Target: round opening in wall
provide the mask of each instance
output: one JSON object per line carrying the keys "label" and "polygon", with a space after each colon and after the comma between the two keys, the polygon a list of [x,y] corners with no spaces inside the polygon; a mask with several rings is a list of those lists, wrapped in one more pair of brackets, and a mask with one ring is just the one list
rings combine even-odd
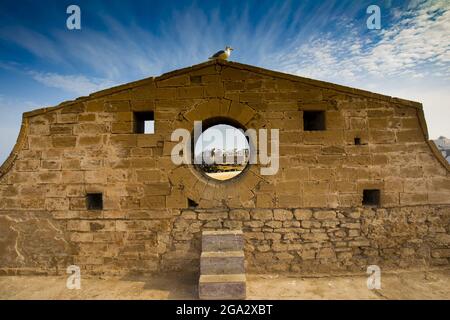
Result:
{"label": "round opening in wall", "polygon": [[243,129],[222,121],[206,127],[194,142],[194,162],[198,169],[211,179],[222,181],[229,180],[234,178],[241,174],[248,164],[250,155],[250,148],[248,140],[244,133]]}

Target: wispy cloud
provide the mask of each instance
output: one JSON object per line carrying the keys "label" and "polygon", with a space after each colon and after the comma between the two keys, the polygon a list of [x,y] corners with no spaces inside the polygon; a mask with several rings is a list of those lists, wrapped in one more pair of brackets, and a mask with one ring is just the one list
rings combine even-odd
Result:
{"label": "wispy cloud", "polygon": [[0,39],[5,40],[12,42],[21,47],[22,47],[31,53],[40,58],[49,59],[56,62],[60,62],[64,61],[60,51],[57,43],[49,37],[45,36],[40,33],[28,28],[21,26],[6,26],[0,29]]}
{"label": "wispy cloud", "polygon": [[[47,87],[60,89],[67,93],[71,93],[77,96],[82,95],[86,95],[116,85],[121,84],[110,79],[87,76],[80,74],[63,74],[51,72],[43,72],[35,70],[31,70],[27,67],[21,64],[8,62],[6,63],[0,61],[0,69],[2,69],[18,73],[28,76],[39,83],[44,85]],[[0,102],[2,102],[2,96],[5,96],[0,94]]]}
{"label": "wispy cloud", "polygon": [[[331,81],[353,83],[358,80],[373,77],[383,78],[400,76],[422,78],[427,75],[440,76],[449,79],[450,75],[450,43],[446,36],[450,27],[450,3],[446,1],[422,2],[400,14],[396,13],[391,27],[385,28],[380,31],[371,31],[359,35],[352,24],[347,25],[345,32],[338,34],[318,34],[307,43],[302,39],[297,39],[291,51],[275,53],[275,65],[279,65],[284,71]],[[375,37],[376,32],[380,33]]]}
{"label": "wispy cloud", "polygon": [[110,87],[115,84],[112,80],[93,78],[88,78],[82,75],[64,75],[53,73],[42,73],[34,71],[30,71],[29,74],[37,81],[49,87],[58,88],[68,92],[74,93],[78,95],[84,95]]}
{"label": "wispy cloud", "polygon": [[[162,19],[160,30],[148,30],[132,22],[125,24],[104,13],[98,17],[109,32],[97,31],[86,25],[81,33],[58,30],[46,35],[21,27],[8,27],[0,30],[0,37],[13,42],[39,57],[51,60],[55,64],[69,64],[72,71],[90,69],[89,75],[32,74],[34,79],[44,84],[82,94],[108,83],[118,83],[157,74],[176,68],[204,61],[210,53],[226,44],[236,46],[235,57],[241,61],[300,75],[353,85],[361,79],[376,77],[380,78],[400,76],[422,78],[431,73],[433,77],[439,76],[448,78],[450,73],[450,43],[445,37],[450,29],[450,2],[445,1],[414,1],[403,12],[396,8],[390,9],[393,22],[384,26],[383,31],[362,31],[348,16],[334,17],[337,9],[334,2],[325,2],[305,19],[302,6],[292,10],[292,3],[275,4],[255,23],[251,21],[250,8],[244,5],[239,12],[233,12],[224,19],[219,9],[207,13],[195,5],[183,11],[174,10],[172,14]],[[341,32],[322,32],[322,26],[334,19]],[[363,25],[366,21],[357,21]]]}

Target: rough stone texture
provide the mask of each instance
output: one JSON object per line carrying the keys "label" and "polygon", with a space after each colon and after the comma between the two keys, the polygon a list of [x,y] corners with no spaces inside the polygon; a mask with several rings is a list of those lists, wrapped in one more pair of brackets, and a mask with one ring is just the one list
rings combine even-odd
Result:
{"label": "rough stone texture", "polygon": [[[25,113],[19,138],[10,156],[0,168],[0,267],[4,272],[63,273],[68,265],[76,264],[88,273],[126,273],[134,271],[155,272],[163,270],[198,269],[201,246],[200,234],[203,230],[240,229],[244,230],[246,258],[250,270],[296,271],[307,270],[363,269],[369,263],[402,268],[418,264],[444,265],[449,263],[449,231],[450,189],[449,166],[433,143],[429,143],[421,104],[413,102],[230,62],[214,61],[102,91],[58,106]],[[192,166],[175,166],[170,159],[172,131],[177,128],[193,129],[193,120],[204,120],[215,117],[229,118],[248,128],[280,128],[280,169],[275,176],[261,176],[259,165],[252,165],[239,177],[226,183],[208,180]],[[133,134],[133,111],[154,111],[155,135]],[[303,114],[305,110],[326,110],[326,131],[303,131]],[[381,208],[363,208],[362,189],[381,189]],[[85,197],[88,192],[103,192],[104,210],[87,211]],[[188,198],[199,205],[188,209]],[[361,137],[361,145],[354,145],[354,137]]]}
{"label": "rough stone texture", "polygon": [[244,243],[243,232],[240,230],[219,230],[215,231],[202,231],[202,251],[200,259],[199,299],[246,299],[246,285],[245,266]]}
{"label": "rough stone texture", "polygon": [[[244,243],[244,237],[242,231],[238,230],[224,231],[207,231],[203,232],[202,237],[202,251],[207,252],[230,251],[237,251],[242,250]],[[225,212],[225,218],[229,217]],[[211,214],[213,220],[215,215]]]}
{"label": "rough stone texture", "polygon": [[246,298],[246,277],[242,274],[237,275],[203,275],[200,277],[198,291],[199,289],[199,298],[205,300],[217,300],[215,299],[224,300],[241,300]]}
{"label": "rough stone texture", "polygon": [[229,252],[202,252],[200,260],[200,274],[245,274],[245,259],[243,251],[233,251]]}

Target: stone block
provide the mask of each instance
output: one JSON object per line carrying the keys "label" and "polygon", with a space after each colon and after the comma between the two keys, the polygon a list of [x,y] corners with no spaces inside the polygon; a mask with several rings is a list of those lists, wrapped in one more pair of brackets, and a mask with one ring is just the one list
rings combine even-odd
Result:
{"label": "stone block", "polygon": [[111,101],[105,104],[105,111],[108,112],[125,112],[130,111],[130,101],[128,100],[117,100],[115,101]]}
{"label": "stone block", "polygon": [[102,100],[98,100],[89,100],[85,102],[86,110],[86,112],[103,112],[104,110],[104,101]]}
{"label": "stone block", "polygon": [[189,76],[187,75],[181,75],[179,76],[169,77],[169,78],[159,81],[156,82],[156,86],[159,87],[175,87],[189,85],[190,81],[189,80]]}
{"label": "stone block", "polygon": [[119,134],[129,133],[129,134],[133,133],[134,127],[134,123],[132,122],[113,122],[112,125],[111,132],[114,134],[118,133]]}
{"label": "stone block", "polygon": [[336,219],[336,215],[335,211],[327,210],[329,211],[318,211],[314,212],[314,217],[319,220],[327,220]]}
{"label": "stone block", "polygon": [[74,131],[73,131],[75,135],[84,135],[82,134],[91,135],[96,135],[98,134],[107,133],[107,128],[104,124],[100,123],[82,123],[74,125]]}
{"label": "stone block", "polygon": [[274,219],[277,220],[282,221],[289,220],[293,218],[293,215],[291,211],[283,209],[274,209],[273,213],[274,215]]}
{"label": "stone block", "polygon": [[88,114],[79,114],[78,117],[78,122],[92,122],[96,121],[96,115],[95,113],[92,113]]}
{"label": "stone block", "polygon": [[165,196],[159,195],[160,196],[154,195],[150,196],[147,196],[144,198],[140,200],[140,207],[144,209],[165,208],[166,204]]}
{"label": "stone block", "polygon": [[199,281],[199,298],[205,300],[242,300],[246,298],[246,278],[244,274],[236,274],[234,275],[201,275]]}
{"label": "stone block", "polygon": [[269,220],[273,219],[273,214],[272,210],[268,209],[252,209],[250,213],[252,219],[259,220]]}
{"label": "stone block", "polygon": [[250,218],[250,216],[249,211],[241,209],[233,209],[235,210],[230,210],[229,217],[230,215],[230,219],[235,220],[249,220]]}
{"label": "stone block", "polygon": [[294,215],[297,220],[309,220],[312,216],[312,211],[307,209],[298,209],[294,210]]}
{"label": "stone block", "polygon": [[137,144],[137,135],[131,134],[119,134],[111,136],[110,141],[111,145],[115,146],[124,147],[135,147]]}
{"label": "stone block", "polygon": [[230,251],[208,252],[203,251],[201,255],[200,262],[200,272],[202,275],[225,274],[244,274],[245,270],[244,265],[245,259],[243,251]]}
{"label": "stone block", "polygon": [[62,124],[54,124],[50,126],[50,134],[55,135],[72,135],[73,131],[73,127],[72,125]]}
{"label": "stone block", "polygon": [[204,96],[204,88],[199,86],[194,86],[192,87],[183,87],[177,88],[177,97],[181,98],[182,99],[190,99],[203,98]]}
{"label": "stone block", "polygon": [[64,107],[61,111],[61,114],[72,113],[80,113],[85,112],[85,107],[83,103],[77,103],[69,105],[68,105]]}
{"label": "stone block", "polygon": [[86,146],[94,146],[94,145],[98,146],[100,145],[102,141],[102,137],[97,135],[95,136],[80,136],[78,141],[78,145],[81,147]]}
{"label": "stone block", "polygon": [[435,258],[450,258],[450,249],[433,249],[431,252],[432,257]]}
{"label": "stone block", "polygon": [[277,198],[277,205],[278,207],[287,208],[293,208],[302,206],[302,198],[300,195],[292,194],[279,194]]}
{"label": "stone block", "polygon": [[172,99],[176,97],[177,97],[177,90],[176,88],[172,88],[168,87],[166,88],[157,88],[156,91],[156,98],[159,99],[165,100],[168,99]]}
{"label": "stone block", "polygon": [[76,144],[77,138],[74,136],[53,136],[52,139],[52,143],[53,147],[58,148],[72,148],[76,146]]}
{"label": "stone block", "polygon": [[202,234],[202,251],[205,252],[214,251],[212,252],[223,251],[238,251],[242,250],[244,245],[244,241],[243,232],[240,230],[232,230],[228,231],[204,231]]}

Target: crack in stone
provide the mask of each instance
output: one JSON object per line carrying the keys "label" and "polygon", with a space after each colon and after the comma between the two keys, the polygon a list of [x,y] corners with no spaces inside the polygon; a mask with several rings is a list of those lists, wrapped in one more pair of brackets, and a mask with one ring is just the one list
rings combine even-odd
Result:
{"label": "crack in stone", "polygon": [[17,233],[17,235],[15,243],[14,248],[17,254],[17,259],[21,261],[18,261],[23,264],[25,263],[25,257],[21,254],[19,250],[18,245],[19,240],[20,232],[12,226],[9,228]]}

